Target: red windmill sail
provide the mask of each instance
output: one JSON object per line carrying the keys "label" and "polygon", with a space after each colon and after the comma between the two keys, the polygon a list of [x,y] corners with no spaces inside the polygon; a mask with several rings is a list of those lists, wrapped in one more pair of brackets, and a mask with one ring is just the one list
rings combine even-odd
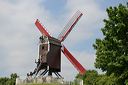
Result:
{"label": "red windmill sail", "polygon": [[86,70],[85,69],[73,56],[66,48],[67,47],[63,46],[62,51],[64,54],[73,65],[79,72],[79,73],[83,75],[84,74]]}
{"label": "red windmill sail", "polygon": [[46,36],[50,37],[50,35],[41,24],[38,19],[37,19],[35,23],[35,24],[41,33]]}

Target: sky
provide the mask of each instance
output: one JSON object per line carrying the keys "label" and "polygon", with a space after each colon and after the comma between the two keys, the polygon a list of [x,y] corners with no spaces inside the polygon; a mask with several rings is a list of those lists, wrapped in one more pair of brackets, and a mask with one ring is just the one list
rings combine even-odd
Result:
{"label": "sky", "polygon": [[[97,72],[102,72],[94,67],[95,57],[96,59],[95,51],[92,45],[95,43],[95,39],[98,38],[103,38],[103,36],[100,29],[105,26],[104,25],[103,20],[107,18],[106,8],[110,6],[117,6],[119,3],[126,4],[127,0],[0,0],[0,76],[8,76],[12,73],[16,73],[21,77],[25,77],[28,72],[33,71],[36,65],[34,62],[38,57],[38,52],[39,38],[41,34],[37,28],[34,23],[35,23],[36,19],[39,19],[42,24],[49,32],[52,36],[57,37],[64,27],[69,20],[76,11],[79,10],[84,14],[63,43],[67,48],[74,56],[85,68],[86,70],[95,69],[99,71]],[[62,60],[61,58],[62,64],[62,72],[60,73],[64,78],[66,80],[73,80],[76,75],[78,72],[63,54],[62,55]]]}

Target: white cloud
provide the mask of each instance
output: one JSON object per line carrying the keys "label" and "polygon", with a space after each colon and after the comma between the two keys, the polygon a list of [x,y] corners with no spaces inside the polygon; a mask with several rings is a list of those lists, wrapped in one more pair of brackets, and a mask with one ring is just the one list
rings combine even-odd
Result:
{"label": "white cloud", "polygon": [[[76,9],[80,9],[83,13],[84,14],[83,16],[74,29],[65,41],[64,43],[69,46],[75,44],[79,42],[83,42],[84,40],[89,39],[94,35],[95,26],[101,23],[102,19],[103,17],[104,19],[104,13],[98,6],[94,0],[67,0],[66,10],[64,15],[60,16],[61,19],[66,18],[63,20],[55,20],[54,16],[48,11],[50,10],[46,10],[44,6],[39,3],[43,3],[43,1],[41,0],[36,0],[38,1],[32,0],[0,0],[0,50],[0,57],[2,61],[1,63],[0,61],[0,66],[2,69],[0,72],[1,74],[3,71],[7,71],[7,73],[17,72],[20,75],[26,75],[26,73],[34,69],[35,63],[34,65],[34,60],[37,56],[38,37],[39,37],[41,33],[38,30],[35,26],[34,23],[37,17],[40,20],[46,28],[51,34],[55,35],[59,34],[56,31],[60,32],[62,29],[61,24],[65,21],[69,19],[76,10]],[[72,51],[78,60],[88,69],[94,69],[93,65],[94,59],[95,59],[94,54],[88,54],[85,50],[81,52],[77,51],[75,53],[73,49],[72,50]],[[63,65],[62,72],[64,77],[68,79],[72,79],[75,75],[77,71],[73,67],[65,58],[62,58]]]}
{"label": "white cloud", "polygon": [[72,41],[72,45],[73,43],[75,44],[89,39],[95,36],[95,30],[97,30],[98,26],[98,24],[100,29],[100,25],[102,21],[106,16],[104,11],[100,9],[100,8],[96,2],[94,1],[96,0],[89,0],[91,1],[87,0],[67,0],[67,7],[69,11],[69,14],[68,15],[74,14],[72,13],[78,10],[80,10],[83,14],[83,15],[80,20],[75,27],[72,32],[68,37],[68,43],[71,39]]}
{"label": "white cloud", "polygon": [[[35,19],[41,17],[42,14],[46,15],[44,16],[49,15],[43,8],[40,8],[39,3],[39,1],[34,2],[34,0],[15,0],[13,0],[17,2],[15,4],[8,1],[0,1],[0,22],[1,22],[0,25],[1,29],[0,30],[0,47],[4,48],[3,51],[4,49],[5,56],[1,56],[1,57],[5,57],[3,62],[3,64],[7,64],[5,65],[0,64],[2,65],[0,67],[5,66],[1,71],[3,71],[7,70],[7,72],[12,73],[12,72],[16,72],[20,74],[24,74],[24,75],[31,70],[34,69],[34,58],[36,58],[37,54],[37,45],[38,41],[37,41],[36,37],[39,37],[39,33],[37,29],[34,25]],[[45,12],[45,14],[44,14],[44,10]],[[2,54],[1,52],[0,54]]]}

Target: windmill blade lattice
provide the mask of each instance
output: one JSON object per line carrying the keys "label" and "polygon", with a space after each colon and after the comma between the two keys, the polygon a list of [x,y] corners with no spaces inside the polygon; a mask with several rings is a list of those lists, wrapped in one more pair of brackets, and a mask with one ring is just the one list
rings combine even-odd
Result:
{"label": "windmill blade lattice", "polygon": [[79,20],[83,14],[79,11],[77,11],[74,15],[66,25],[62,31],[59,35],[58,38],[61,42],[64,41],[73,28]]}

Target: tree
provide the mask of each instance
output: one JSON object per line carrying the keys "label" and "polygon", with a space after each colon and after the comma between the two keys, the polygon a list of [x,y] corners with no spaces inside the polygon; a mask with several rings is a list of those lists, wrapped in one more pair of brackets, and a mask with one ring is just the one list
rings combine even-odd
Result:
{"label": "tree", "polygon": [[13,73],[10,75],[11,79],[16,79],[18,77],[16,73]]}
{"label": "tree", "polygon": [[16,78],[18,77],[16,73],[12,73],[10,76],[10,78],[4,77],[0,78],[0,85],[15,85]]}
{"label": "tree", "polygon": [[128,4],[127,6],[120,4],[119,6],[115,7],[110,7],[106,10],[108,14],[108,19],[105,19],[104,21],[105,25],[101,30],[104,36],[104,38],[102,39],[96,39],[96,41],[94,45],[93,46],[95,50],[96,48],[96,58],[95,67],[101,69],[101,70],[106,72],[107,76],[111,76],[109,75],[114,74],[118,79],[118,83],[122,85],[123,85],[125,81],[126,83],[126,79],[128,79]]}
{"label": "tree", "polygon": [[99,74],[101,75],[97,75],[99,76],[97,77],[95,85],[121,85],[117,82],[117,80],[118,82],[117,77],[114,76],[116,75],[112,74],[109,76],[108,76],[104,74]]}
{"label": "tree", "polygon": [[98,76],[98,72],[94,70],[87,70],[85,74],[83,75],[78,74],[76,77],[78,79],[82,79],[83,80],[85,85],[94,85]]}
{"label": "tree", "polygon": [[10,81],[7,82],[11,84],[8,85],[15,85],[16,79],[18,77],[16,73],[12,73],[10,76],[10,78],[11,76]]}
{"label": "tree", "polygon": [[10,79],[6,77],[3,78],[0,78],[0,85],[9,85],[5,83]]}

